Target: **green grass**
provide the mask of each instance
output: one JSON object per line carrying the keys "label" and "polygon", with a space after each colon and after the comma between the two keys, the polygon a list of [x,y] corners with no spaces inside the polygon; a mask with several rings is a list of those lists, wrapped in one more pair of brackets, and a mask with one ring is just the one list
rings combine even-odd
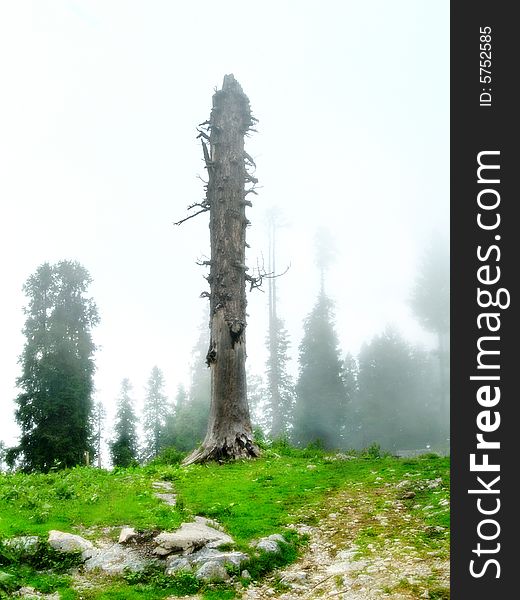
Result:
{"label": "green grass", "polygon": [[41,534],[53,529],[72,531],[76,528],[117,526],[131,524],[141,529],[152,528],[166,529],[178,526],[182,520],[179,512],[173,511],[154,497],[150,474],[141,468],[113,472],[83,467],[48,474],[25,474],[1,475],[0,480],[0,538],[24,534]]}
{"label": "green grass", "polygon": [[[385,511],[389,502],[402,502],[406,511],[421,527],[405,541],[421,552],[435,550],[447,556],[449,540],[449,507],[445,504],[449,493],[449,459],[432,456],[414,459],[402,459],[366,455],[352,460],[333,460],[319,449],[295,450],[290,447],[265,451],[263,459],[225,464],[193,465],[184,469],[178,465],[154,465],[110,472],[84,467],[48,474],[0,474],[0,539],[25,534],[45,536],[51,528],[72,532],[92,538],[107,534],[102,528],[114,528],[111,535],[117,538],[119,526],[128,525],[138,529],[171,530],[194,515],[202,515],[216,519],[235,538],[237,548],[245,548],[252,539],[278,532],[291,523],[316,521],[336,491],[351,497],[354,507],[360,498],[365,499],[367,508],[353,540],[363,554],[387,539],[404,537],[402,523],[391,519],[385,526],[373,517]],[[184,590],[180,582],[152,579],[139,581],[105,580],[96,591],[81,591],[81,598],[157,600]],[[43,575],[34,568],[21,572],[3,561],[0,570],[14,575],[15,579],[42,591],[59,590],[62,598],[72,600],[79,598],[66,576]],[[276,567],[293,561],[297,554],[292,544],[281,558],[260,557],[246,567],[256,578]],[[165,505],[155,498],[152,483],[158,480],[172,481],[179,504],[174,508]],[[233,598],[234,590],[210,586],[200,591],[207,600]],[[412,490],[416,495],[411,499],[399,500],[402,493]],[[404,487],[395,486],[404,479],[411,482]]]}

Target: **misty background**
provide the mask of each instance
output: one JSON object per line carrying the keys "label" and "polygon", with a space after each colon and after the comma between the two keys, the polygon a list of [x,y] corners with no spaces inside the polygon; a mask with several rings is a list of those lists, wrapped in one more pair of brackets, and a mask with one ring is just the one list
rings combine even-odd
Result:
{"label": "misty background", "polygon": [[[448,235],[449,199],[449,73],[448,62],[449,2],[404,1],[247,3],[230,1],[189,3],[92,1],[0,3],[0,169],[2,285],[0,320],[0,393],[2,412],[0,439],[11,445],[17,438],[14,416],[15,381],[21,370],[17,362],[23,347],[23,282],[42,262],[73,258],[85,265],[94,280],[89,290],[99,309],[101,323],[94,329],[96,398],[107,406],[110,424],[123,377],[130,377],[137,402],[142,402],[145,385],[154,364],[164,371],[168,396],[174,398],[179,383],[189,385],[192,354],[206,310],[204,270],[194,262],[209,255],[208,219],[206,214],[177,227],[172,224],[186,215],[186,206],[203,198],[203,160],[195,126],[208,118],[215,87],[220,87],[224,73],[233,73],[249,97],[259,132],[246,141],[246,150],[256,161],[260,190],[248,212],[248,262],[252,268],[268,256],[267,212],[276,206],[282,224],[277,231],[277,268],[288,272],[277,280],[278,309],[290,336],[290,371],[295,375],[304,319],[314,306],[320,285],[314,246],[315,231],[325,226],[337,252],[324,280],[327,294],[335,303],[335,322],[342,352],[358,355],[363,345],[392,324],[409,342],[433,349],[436,338],[421,327],[409,303],[422,256],[433,239]],[[256,290],[248,295],[248,371],[262,375],[266,362],[267,294]]]}

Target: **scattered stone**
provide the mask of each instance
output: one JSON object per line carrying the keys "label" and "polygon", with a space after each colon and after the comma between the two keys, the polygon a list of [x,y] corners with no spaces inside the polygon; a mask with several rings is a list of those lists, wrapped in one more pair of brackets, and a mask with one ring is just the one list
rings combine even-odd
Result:
{"label": "scattered stone", "polygon": [[337,453],[335,456],[336,460],[344,461],[347,460],[352,460],[356,459],[356,456],[352,455],[348,455],[343,453]]}
{"label": "scattered stone", "polygon": [[118,541],[119,544],[125,544],[131,541],[135,541],[137,534],[136,530],[134,528],[128,527],[123,527],[120,533],[120,535]]}
{"label": "scattered stone", "polygon": [[163,556],[170,554],[180,553],[189,554],[209,544],[213,547],[217,548],[222,545],[233,543],[233,539],[228,535],[206,524],[207,523],[200,520],[190,523],[183,523],[180,528],[173,532],[164,532],[153,538],[157,546],[154,551],[156,555]]}
{"label": "scattered stone", "polygon": [[429,481],[428,483],[427,481],[427,486],[429,489],[433,489],[438,487],[441,486],[442,482],[442,478],[439,477]]}
{"label": "scattered stone", "polygon": [[196,578],[206,581],[218,582],[227,581],[230,577],[226,570],[224,566],[218,562],[214,561],[205,562],[196,572],[195,575]]}
{"label": "scattered stone", "polygon": [[51,594],[47,594],[39,592],[34,588],[27,586],[22,587],[12,594],[13,597],[25,598],[27,600],[47,599],[48,600],[59,600],[60,596],[58,592]]}
{"label": "scattered stone", "polygon": [[312,470],[313,470],[317,468],[316,465],[312,464],[308,464],[310,465],[307,465],[307,469]]}
{"label": "scattered stone", "polygon": [[401,499],[413,499],[416,495],[416,493],[412,491],[407,491],[409,492],[406,492],[401,495]]}
{"label": "scattered stone", "polygon": [[248,570],[243,570],[241,573],[241,577],[244,579],[251,579],[251,576]]}
{"label": "scattered stone", "polygon": [[282,582],[287,583],[300,583],[304,582],[307,578],[307,573],[303,571],[287,571],[281,579]]}
{"label": "scattered stone", "polygon": [[48,544],[54,549],[60,552],[67,553],[80,552],[84,561],[93,554],[94,548],[92,543],[78,535],[63,532],[56,530],[51,530],[49,533]]}
{"label": "scattered stone", "polygon": [[403,480],[397,484],[396,487],[398,489],[400,489],[409,486],[411,483],[411,481],[407,480]]}

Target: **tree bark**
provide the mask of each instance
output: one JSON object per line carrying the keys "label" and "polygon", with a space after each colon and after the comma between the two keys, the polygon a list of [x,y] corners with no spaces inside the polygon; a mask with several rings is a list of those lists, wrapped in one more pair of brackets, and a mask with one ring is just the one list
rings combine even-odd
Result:
{"label": "tree bark", "polygon": [[225,75],[222,89],[214,94],[209,126],[209,146],[202,140],[208,176],[207,193],[204,205],[210,210],[211,259],[208,280],[210,284],[210,346],[207,356],[207,362],[211,369],[211,404],[207,434],[201,447],[193,452],[183,463],[188,464],[210,460],[222,460],[257,457],[260,451],[254,443],[248,405],[245,367],[246,351],[246,299],[245,286],[246,276],[245,255],[247,219],[245,213],[246,181],[257,181],[247,173],[245,163],[244,136],[252,124],[249,101],[233,75]]}

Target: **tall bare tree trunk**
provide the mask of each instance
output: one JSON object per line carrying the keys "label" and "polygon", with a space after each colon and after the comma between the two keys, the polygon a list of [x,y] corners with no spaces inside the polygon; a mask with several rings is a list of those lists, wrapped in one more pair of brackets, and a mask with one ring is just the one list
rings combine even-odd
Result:
{"label": "tall bare tree trunk", "polygon": [[209,149],[203,139],[203,147],[208,175],[207,196],[202,208],[210,211],[211,256],[209,280],[210,286],[210,323],[211,335],[207,361],[211,369],[211,407],[207,433],[201,448],[197,449],[185,460],[185,464],[210,460],[221,460],[256,457],[260,453],[253,440],[247,396],[245,364],[246,354],[246,299],[245,286],[246,276],[245,255],[247,218],[245,214],[246,200],[246,181],[257,182],[246,170],[246,161],[253,162],[244,150],[244,136],[252,124],[249,101],[233,75],[225,75],[222,89],[214,94],[209,126],[209,137],[201,131],[201,136],[209,141]]}

